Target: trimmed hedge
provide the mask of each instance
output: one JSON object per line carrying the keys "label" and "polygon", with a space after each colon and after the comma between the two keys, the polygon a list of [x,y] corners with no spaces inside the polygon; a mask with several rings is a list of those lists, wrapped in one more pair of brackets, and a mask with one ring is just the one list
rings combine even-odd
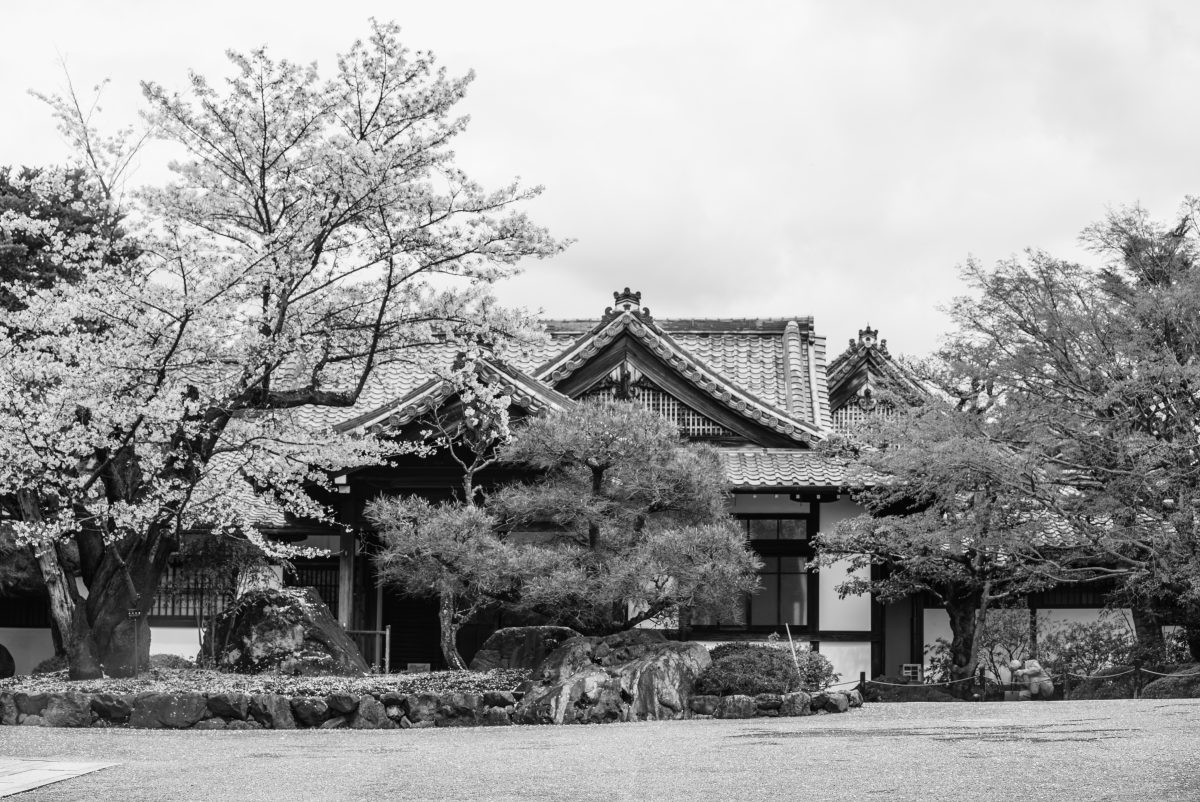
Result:
{"label": "trimmed hedge", "polygon": [[711,665],[706,668],[697,679],[695,689],[696,694],[725,696],[736,695],[755,696],[759,694],[785,694],[801,689],[801,681],[791,656],[779,649],[756,645],[746,645],[734,650],[728,650],[716,656]]}
{"label": "trimmed hedge", "polygon": [[[697,693],[729,694],[783,693],[801,689],[810,692],[823,690],[840,678],[827,658],[819,653],[807,650],[798,650],[794,658],[790,649],[782,646],[735,642],[719,644],[709,652],[714,666],[704,688],[724,687],[731,689],[723,692],[716,690],[699,690],[705,675],[698,679]],[[762,672],[762,679],[757,682],[749,677],[756,672]],[[750,690],[768,685],[772,690]],[[787,690],[773,690],[784,685],[791,685]]]}

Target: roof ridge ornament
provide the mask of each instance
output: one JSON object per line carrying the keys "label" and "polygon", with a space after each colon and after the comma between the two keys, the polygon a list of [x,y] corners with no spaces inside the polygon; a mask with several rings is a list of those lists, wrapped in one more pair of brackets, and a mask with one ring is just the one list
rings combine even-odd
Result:
{"label": "roof ridge ornament", "polygon": [[645,320],[652,320],[649,307],[640,307],[642,294],[640,291],[634,292],[627,286],[623,290],[613,292],[615,307],[607,307],[602,318],[602,322],[607,322],[626,312],[630,312],[636,316]]}
{"label": "roof ridge ornament", "polygon": [[880,352],[884,357],[890,357],[888,350],[886,339],[878,339],[878,330],[871,328],[869,322],[865,328],[859,330],[857,340],[851,339],[849,342],[849,349],[852,353],[861,350],[869,350],[874,349]]}

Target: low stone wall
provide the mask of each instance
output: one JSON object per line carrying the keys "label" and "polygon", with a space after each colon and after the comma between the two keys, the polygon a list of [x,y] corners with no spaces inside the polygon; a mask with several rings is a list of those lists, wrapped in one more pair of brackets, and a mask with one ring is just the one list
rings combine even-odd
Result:
{"label": "low stone wall", "polygon": [[85,694],[72,692],[45,694],[0,692],[0,725],[71,727],[109,727],[229,730],[317,728],[382,729],[461,726],[510,726],[517,696],[510,692],[493,691],[482,693],[352,695],[338,692],[323,697],[233,693],[202,694],[198,693]]}
{"label": "low stone wall", "polygon": [[827,691],[810,694],[802,691],[784,694],[734,695],[727,696],[695,695],[689,697],[688,707],[692,718],[743,718],[766,717],[790,717],[829,713],[844,713],[863,704],[863,698],[858,689],[847,691]]}
{"label": "low stone wall", "polygon": [[[351,695],[337,692],[323,697],[235,693],[190,693],[90,694],[71,692],[38,694],[0,692],[0,725],[67,727],[119,727],[157,729],[236,730],[273,729],[399,729],[433,727],[513,725],[518,693],[496,691],[481,693]],[[756,696],[690,696],[682,718],[740,718],[794,716],[844,712],[862,705],[862,696],[855,690],[847,692],[764,694]]]}

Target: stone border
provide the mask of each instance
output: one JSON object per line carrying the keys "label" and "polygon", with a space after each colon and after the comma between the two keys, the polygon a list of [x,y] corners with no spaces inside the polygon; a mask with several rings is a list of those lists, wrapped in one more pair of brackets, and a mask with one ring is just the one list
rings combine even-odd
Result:
{"label": "stone border", "polygon": [[[166,693],[112,694],[0,692],[0,725],[63,727],[118,727],[148,729],[241,730],[272,729],[399,729],[436,727],[512,725],[520,692],[491,691],[482,693],[465,692],[406,694],[387,692],[380,695],[333,693],[323,697],[274,694],[220,693]],[[843,713],[864,703],[860,692],[831,692],[718,696],[692,695],[681,717],[694,719],[804,716],[821,713]]]}
{"label": "stone border", "polygon": [[844,713],[863,704],[863,698],[858,689],[847,691],[820,691],[811,694],[801,691],[784,694],[734,695],[725,696],[695,695],[689,697],[688,707],[692,718],[714,718],[737,719],[761,717],[792,717],[828,713]]}
{"label": "stone border", "polygon": [[322,697],[240,693],[190,693],[88,694],[72,692],[44,694],[0,692],[0,725],[68,727],[119,727],[156,729],[239,730],[316,728],[321,729],[383,729],[460,726],[510,726],[518,695],[508,691],[491,691],[482,693],[408,694],[389,692],[380,695],[335,693]]}

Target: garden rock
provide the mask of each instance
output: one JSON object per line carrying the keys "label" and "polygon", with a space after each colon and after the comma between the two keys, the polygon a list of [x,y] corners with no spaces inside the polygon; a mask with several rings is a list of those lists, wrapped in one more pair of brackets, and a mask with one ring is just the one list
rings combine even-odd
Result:
{"label": "garden rock", "polygon": [[581,635],[569,627],[553,626],[503,627],[491,635],[484,643],[471,661],[470,670],[482,672],[498,668],[515,668],[534,669],[551,653],[567,640]]}
{"label": "garden rock", "polygon": [[512,724],[511,715],[511,708],[493,706],[489,707],[485,710],[482,722],[484,726],[508,726]]}
{"label": "garden rock", "polygon": [[353,713],[356,709],[358,705],[358,697],[344,692],[328,694],[325,699],[331,712],[337,715],[347,715]]}
{"label": "garden rock", "polygon": [[133,709],[129,718],[130,726],[137,728],[163,728],[182,729],[189,728],[204,717],[207,710],[207,698],[199,693],[163,694],[151,692],[140,694],[135,698]]}
{"label": "garden rock", "polygon": [[204,653],[215,653],[218,667],[242,673],[257,673],[268,670],[294,675],[327,675],[360,676],[368,673],[368,667],[358,649],[313,588],[268,589],[247,592],[231,607],[217,616],[203,649]]}
{"label": "garden rock", "polygon": [[488,691],[483,694],[483,701],[486,706],[493,707],[508,707],[515,706],[517,702],[516,696],[512,692],[506,691]]}
{"label": "garden rock", "polygon": [[100,693],[93,696],[90,703],[92,709],[98,717],[111,722],[124,722],[130,717],[133,707],[133,697],[129,695],[119,694]]}
{"label": "garden rock", "polygon": [[25,726],[47,726],[42,716],[35,714],[23,714],[20,718],[20,725]]}
{"label": "garden rock", "polygon": [[18,721],[19,712],[16,705],[13,694],[8,692],[2,692],[0,695],[0,725],[16,725]]}
{"label": "garden rock", "polygon": [[589,723],[683,718],[696,676],[710,663],[708,650],[700,643],[668,641],[659,633],[643,629],[601,637],[577,637],[566,641],[535,669],[533,678],[524,688],[524,696],[516,707],[514,718],[519,723]]}
{"label": "garden rock", "polygon": [[214,694],[208,698],[208,709],[216,716],[228,719],[245,720],[249,713],[250,698],[248,694],[238,692]]}
{"label": "garden rock", "polygon": [[778,711],[782,703],[782,694],[765,693],[756,695],[754,698],[756,706],[759,711]]}
{"label": "garden rock", "polygon": [[14,676],[16,672],[15,660],[9,650],[0,643],[0,679],[6,679]]}
{"label": "garden rock", "polygon": [[843,713],[848,711],[850,707],[849,697],[846,693],[833,691],[823,691],[812,695],[811,704],[811,709],[815,712]]}
{"label": "garden rock", "polygon": [[45,720],[47,726],[58,727],[85,727],[90,725],[92,721],[92,711],[89,697],[78,693],[68,693],[66,694],[55,694],[50,697],[42,715]]}
{"label": "garden rock", "polygon": [[861,692],[857,687],[847,692],[848,699],[850,708],[855,708],[862,707],[864,702],[863,696]]}
{"label": "garden rock", "polygon": [[346,716],[336,716],[325,721],[319,726],[319,729],[333,729],[346,728],[348,724],[348,720]]}
{"label": "garden rock", "polygon": [[229,727],[224,720],[220,718],[210,718],[198,722],[191,728],[194,730],[224,730]]}
{"label": "garden rock", "polygon": [[481,694],[455,692],[441,696],[441,702],[437,709],[437,717],[436,722],[438,726],[470,726],[477,725],[484,707]]}
{"label": "garden rock", "polygon": [[779,711],[779,715],[785,717],[807,716],[812,714],[812,700],[810,694],[802,691],[796,691],[782,695]]}
{"label": "garden rock", "polygon": [[297,723],[305,727],[317,727],[326,719],[329,707],[324,699],[312,697],[298,697],[291,699],[290,703],[294,717]]}
{"label": "garden rock", "polygon": [[754,718],[758,713],[758,709],[753,697],[742,695],[729,695],[721,698],[721,702],[716,711],[716,717],[724,719]]}
{"label": "garden rock", "polygon": [[408,718],[414,723],[425,721],[432,722],[436,720],[440,699],[437,695],[425,693],[406,696],[402,705]]}
{"label": "garden rock", "polygon": [[263,725],[256,721],[249,720],[245,721],[239,720],[235,720],[227,723],[226,728],[228,730],[258,730],[263,729]]}
{"label": "garden rock", "polygon": [[249,711],[253,719],[269,729],[296,729],[296,723],[292,713],[292,709],[289,697],[279,694],[254,694],[250,700]]}
{"label": "garden rock", "polygon": [[365,695],[360,698],[356,712],[350,722],[350,729],[390,729],[396,727],[395,723],[388,717],[384,705],[372,696]]}
{"label": "garden rock", "polygon": [[721,697],[716,695],[694,695],[689,698],[689,708],[694,714],[703,715],[714,715],[719,706],[721,701]]}
{"label": "garden rock", "polygon": [[18,692],[14,697],[15,704],[19,712],[26,715],[40,714],[47,702],[47,694],[29,694]]}

